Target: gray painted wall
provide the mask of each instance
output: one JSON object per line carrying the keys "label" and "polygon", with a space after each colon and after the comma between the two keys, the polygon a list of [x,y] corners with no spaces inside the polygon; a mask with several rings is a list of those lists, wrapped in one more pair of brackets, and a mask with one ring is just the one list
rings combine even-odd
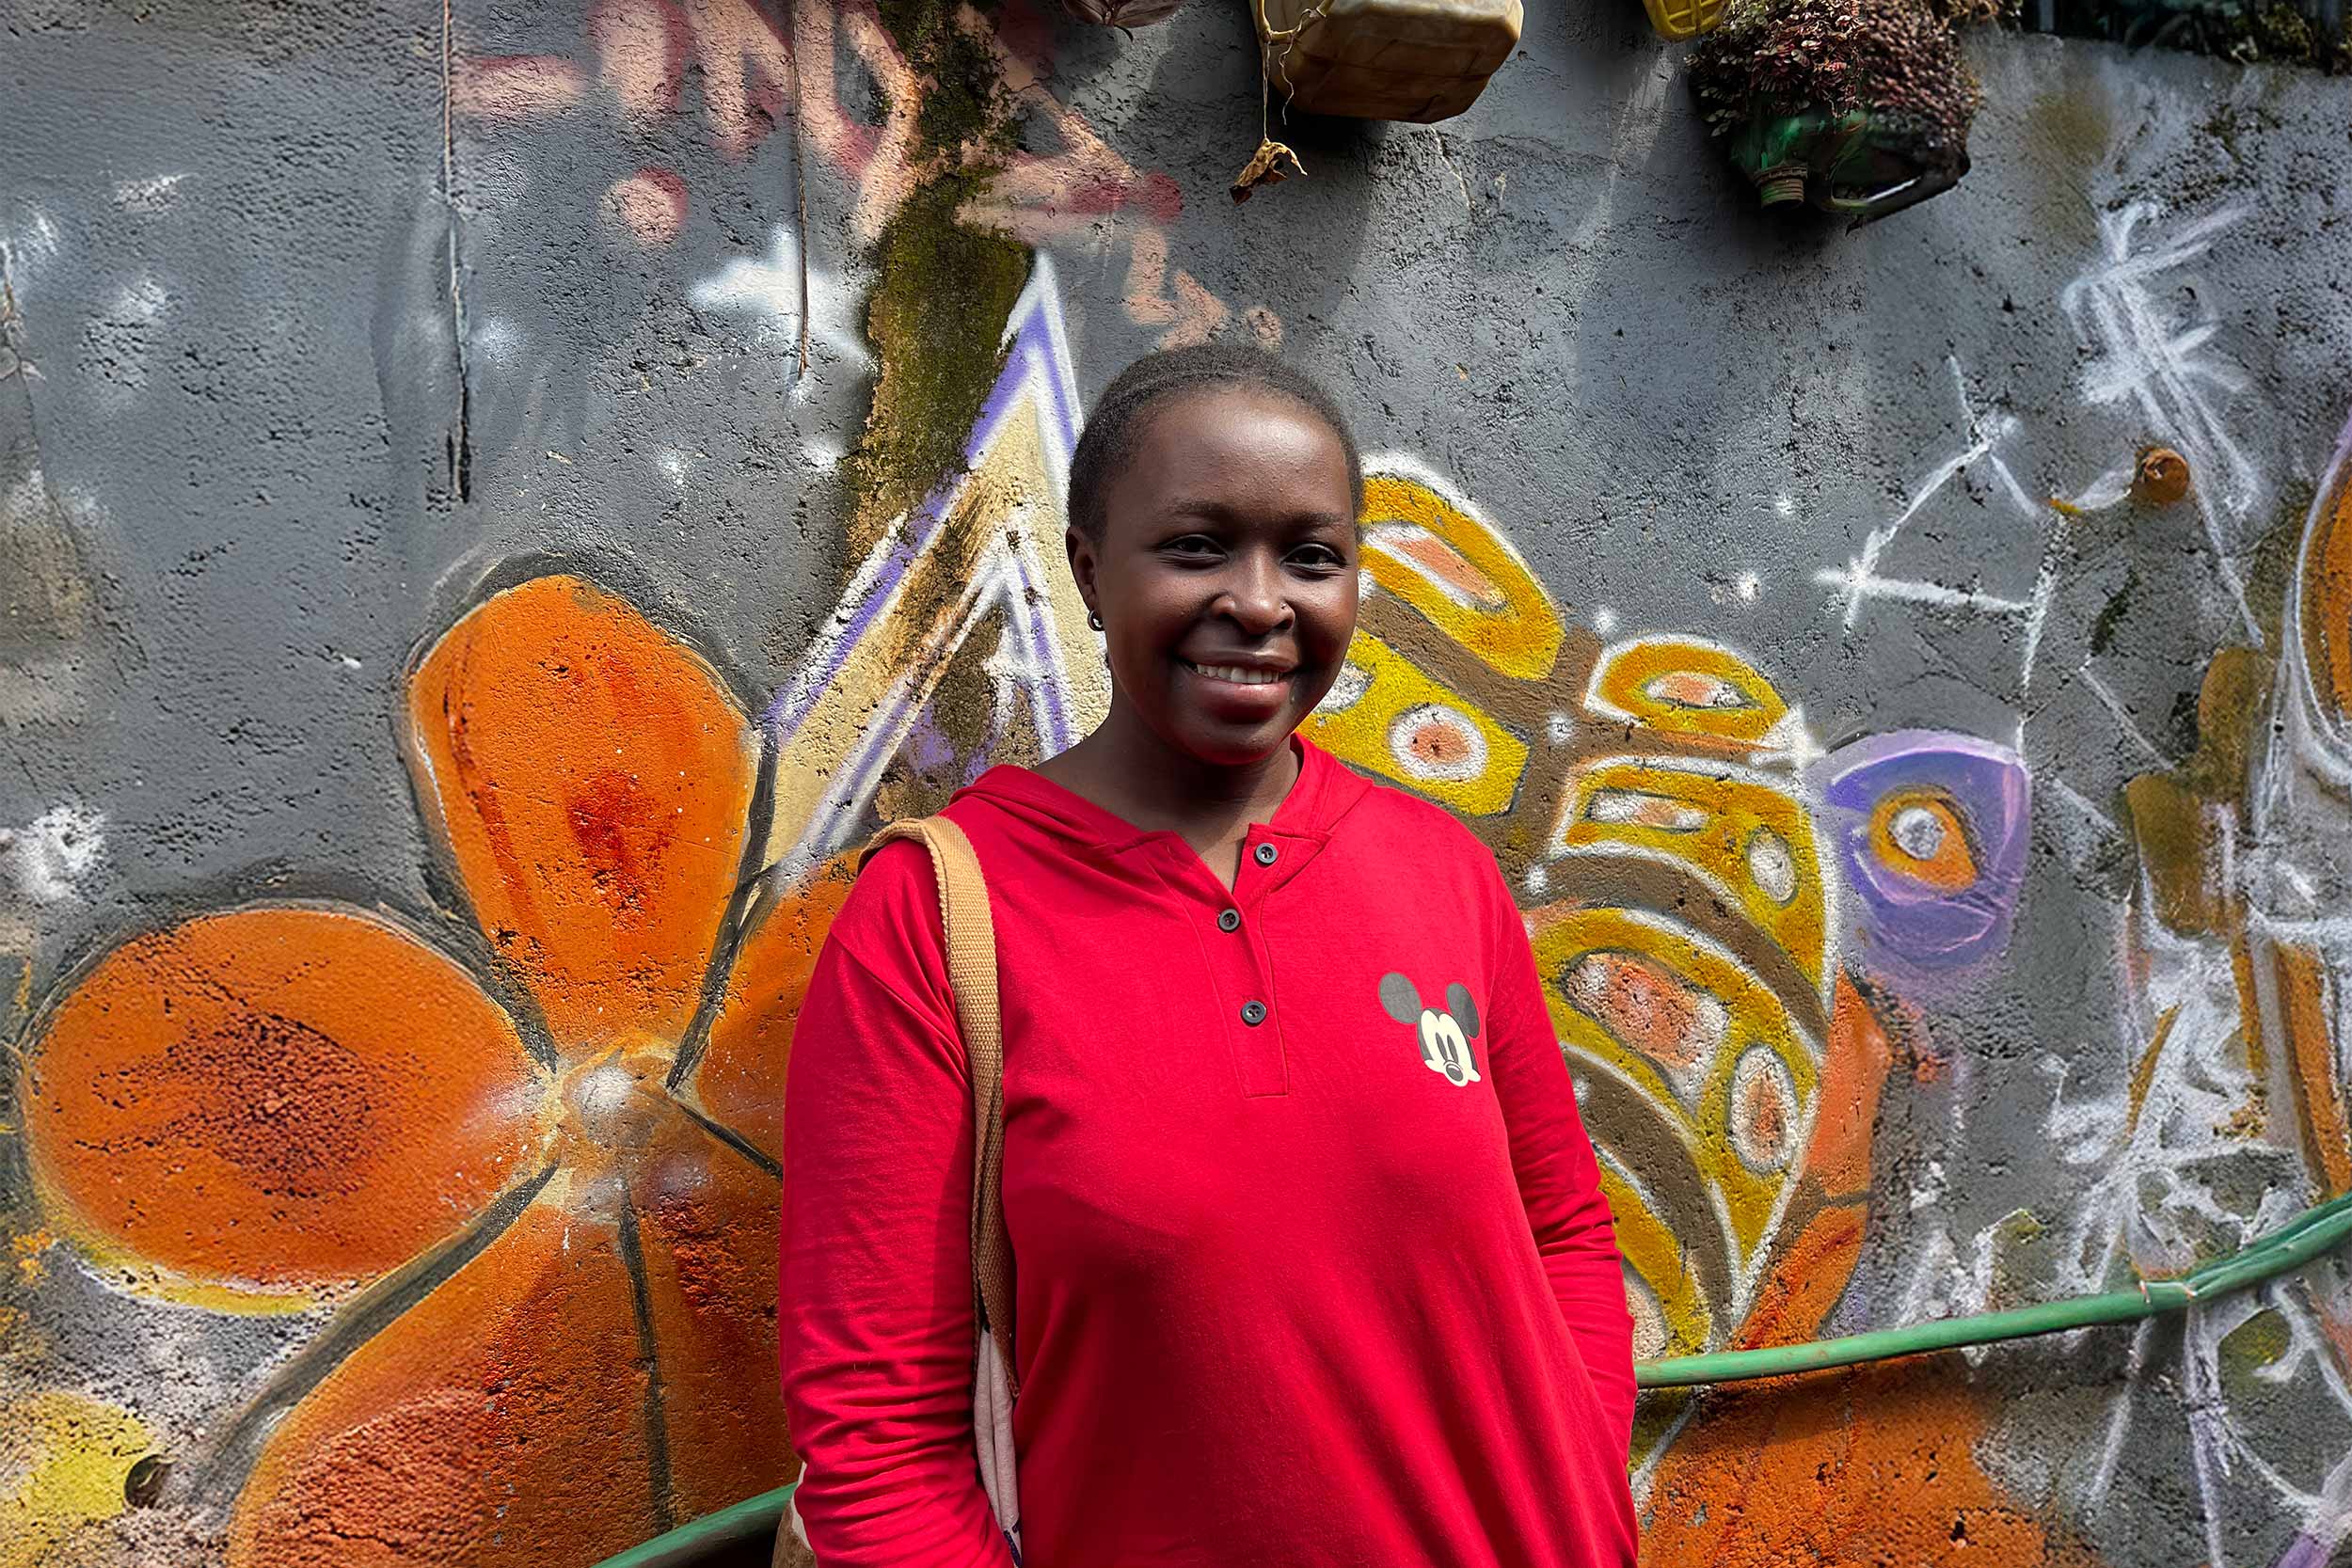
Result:
{"label": "gray painted wall", "polygon": [[[1341,390],[1364,436],[1515,545],[1571,627],[1722,643],[1803,708],[1765,768],[1820,816],[1831,914],[1820,942],[1893,1043],[1883,1092],[1828,1075],[1804,1117],[1861,1105],[1869,1128],[1864,1239],[1819,1331],[1846,1331],[2103,1288],[2214,1258],[2341,1186],[2344,805],[2330,792],[2326,673],[2285,606],[2347,403],[2346,87],[2318,74],[2024,37],[1972,40],[1987,100],[1958,191],[1859,232],[1756,209],[1696,119],[1679,61],[1629,8],[1534,8],[1518,54],[1470,114],[1437,128],[1321,122],[1287,130],[1311,173],[1236,208],[1222,189],[1254,142],[1256,51],[1241,9],[1206,1],[1134,38],[1011,12],[994,63],[1010,148],[941,135],[888,28],[804,1],[798,156],[780,24],[731,7],[460,5],[453,22],[413,6],[136,8],[6,0],[0,18],[0,246],[9,304],[0,407],[0,1011],[27,1061],[0,1158],[14,1257],[0,1418],[0,1561],[96,1561],[106,1542],[230,1536],[238,1561],[309,1562],[324,1539],[252,1518],[243,1459],[210,1460],[242,1412],[295,1402],[334,1364],[282,1381],[300,1346],[348,1342],[368,1279],[315,1282],[284,1312],[170,1304],[153,1274],[90,1243],[91,1205],[35,1174],[42,1097],[84,1093],[53,1024],[96,955],[199,912],[291,895],[396,911],[466,961],[487,964],[398,741],[411,657],[492,592],[548,571],[590,576],[703,653],[746,712],[834,656],[819,641],[877,530],[842,472],[877,397],[864,301],[880,276],[970,301],[962,356],[987,357],[1007,305],[940,255],[939,170],[973,159],[967,219],[1051,262],[1040,295],[1086,397],[1157,341],[1257,333]],[[2010,1349],[1906,1380],[1663,1410],[1639,1472],[1661,1560],[1864,1560],[2321,1564],[2352,1521],[2352,1291],[2334,1265],[2169,1325]],[[2009,937],[1967,971],[1916,975],[1876,961],[1864,896],[1840,887],[1816,758],[1863,737],[1918,728],[2013,747],[2031,781],[2030,840]],[[2227,646],[2259,649],[2252,780],[2206,793],[2235,836],[2202,876],[2230,917],[2195,931],[2163,916],[2125,784],[2189,763],[2206,667]],[[2318,1044],[2233,970],[2304,954]],[[2117,499],[2143,446],[2185,453],[2196,491],[2171,507]],[[104,1495],[144,1453],[174,1459],[157,1508],[58,1501],[72,1476]],[[421,1561],[570,1560],[480,1533],[455,1524]],[[955,708],[1009,689],[970,673],[943,686],[934,729],[998,732]],[[634,1536],[693,1509],[683,1438]],[[873,806],[863,799],[770,845],[846,843]],[[919,406],[929,345],[896,353],[883,402]],[[1519,734],[1545,728],[1545,697],[1503,694],[1484,710]],[[1523,820],[1495,830],[1516,873],[1540,868]],[[2310,582],[2299,604],[2342,626],[2343,588]],[[803,233],[813,364],[795,368]],[[1085,686],[1084,657],[1015,678]],[[193,1231],[225,1212],[176,1189]]]}

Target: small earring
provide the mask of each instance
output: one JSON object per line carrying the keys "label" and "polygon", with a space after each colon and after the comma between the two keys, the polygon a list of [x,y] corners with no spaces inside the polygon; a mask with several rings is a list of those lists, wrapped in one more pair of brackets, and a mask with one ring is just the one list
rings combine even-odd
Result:
{"label": "small earring", "polygon": [[1089,614],[1089,625],[1091,629],[1098,632],[1104,630],[1104,626],[1098,612],[1090,610]]}

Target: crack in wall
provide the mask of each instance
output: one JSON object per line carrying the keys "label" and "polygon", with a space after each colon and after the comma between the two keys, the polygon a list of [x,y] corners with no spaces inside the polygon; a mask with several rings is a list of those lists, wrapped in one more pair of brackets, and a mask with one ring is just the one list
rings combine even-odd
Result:
{"label": "crack in wall", "polygon": [[27,352],[23,315],[15,285],[16,272],[13,250],[8,242],[0,238],[0,381],[15,381],[23,402],[26,436],[46,503],[54,509],[57,501],[49,484],[38,418],[31,395],[30,381],[38,372],[34,362]]}
{"label": "crack in wall", "polygon": [[467,334],[462,276],[460,214],[454,189],[453,96],[453,0],[443,0],[441,40],[442,173],[441,197],[447,216],[447,281],[454,361],[458,385],[453,425],[444,439],[448,484],[456,501],[469,500],[472,460]]}

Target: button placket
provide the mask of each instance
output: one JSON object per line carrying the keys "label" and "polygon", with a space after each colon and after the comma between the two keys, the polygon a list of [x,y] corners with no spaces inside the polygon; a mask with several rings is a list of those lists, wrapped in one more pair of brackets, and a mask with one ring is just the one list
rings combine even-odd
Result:
{"label": "button placket", "polygon": [[1280,1023],[1274,1011],[1272,985],[1260,931],[1245,911],[1264,895],[1265,866],[1280,857],[1270,844],[1246,845],[1232,887],[1216,886],[1213,895],[1201,897],[1215,880],[1196,860],[1186,866],[1186,886],[1193,891],[1193,918],[1214,920],[1214,934],[1199,927],[1217,994],[1219,1010],[1244,1094],[1251,1098],[1285,1096],[1289,1091],[1287,1060]]}

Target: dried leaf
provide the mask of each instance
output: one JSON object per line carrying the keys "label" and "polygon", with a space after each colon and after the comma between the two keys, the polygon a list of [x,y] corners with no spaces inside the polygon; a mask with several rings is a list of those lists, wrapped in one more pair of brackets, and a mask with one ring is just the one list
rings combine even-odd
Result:
{"label": "dried leaf", "polygon": [[[1262,141],[1257,150],[1231,185],[1231,195],[1236,203],[1247,201],[1258,186],[1277,183],[1295,175],[1304,179],[1306,172],[1295,152],[1284,144],[1267,139]],[[1288,169],[1282,166],[1287,160]]]}

